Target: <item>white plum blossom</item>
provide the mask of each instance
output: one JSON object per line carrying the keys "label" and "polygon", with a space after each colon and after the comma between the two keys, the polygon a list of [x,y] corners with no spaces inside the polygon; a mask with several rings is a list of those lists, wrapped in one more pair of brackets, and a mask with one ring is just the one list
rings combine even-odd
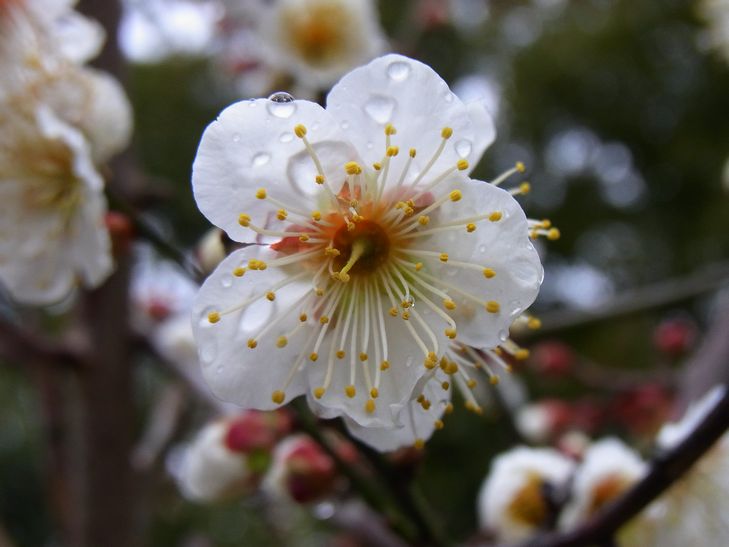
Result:
{"label": "white plum blossom", "polygon": [[647,471],[647,466],[637,453],[615,438],[606,438],[592,444],[585,452],[583,461],[576,471],[571,487],[571,496],[560,517],[560,527],[568,529],[574,528],[620,496],[636,482],[640,480]]}
{"label": "white plum blossom", "polygon": [[574,462],[552,449],[517,447],[495,458],[490,472],[479,493],[477,510],[481,528],[495,534],[497,539],[501,541],[514,542],[524,540],[547,525],[550,517],[550,506],[549,493],[564,489],[574,469]]}
{"label": "white plum blossom", "polygon": [[723,56],[726,62],[729,62],[729,0],[701,0],[698,5],[701,17],[706,21],[707,27],[705,38],[707,45],[714,49]]}
{"label": "white plum blossom", "polygon": [[131,127],[129,106],[119,86],[111,77],[78,64],[94,54],[100,45],[100,30],[71,9],[71,2],[61,0],[16,0],[0,4],[0,65],[4,66],[0,80],[0,124],[4,128],[0,140],[0,279],[18,301],[33,304],[47,304],[62,299],[78,282],[88,287],[98,286],[112,270],[110,242],[104,223],[106,204],[103,194],[104,182],[97,168],[127,143]]}
{"label": "white plum blossom", "polygon": [[325,107],[283,96],[239,102],[229,107],[205,130],[193,168],[193,190],[200,210],[235,241],[249,244],[224,260],[202,286],[193,309],[193,324],[205,377],[216,396],[248,408],[271,409],[305,393],[312,409],[322,417],[344,416],[363,427],[390,428],[404,425],[400,411],[419,397],[433,369],[447,365],[446,353],[452,343],[517,352],[507,339],[509,326],[535,299],[542,279],[542,265],[529,237],[547,232],[543,225],[527,220],[511,192],[498,188],[503,176],[491,184],[469,178],[467,174],[493,139],[494,127],[482,106],[463,104],[431,68],[405,57],[389,54],[349,73],[331,90]]}

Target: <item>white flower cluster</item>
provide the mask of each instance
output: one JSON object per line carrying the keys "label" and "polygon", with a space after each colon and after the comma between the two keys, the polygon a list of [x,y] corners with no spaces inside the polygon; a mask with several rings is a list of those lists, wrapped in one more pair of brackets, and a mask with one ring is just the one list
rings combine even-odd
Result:
{"label": "white flower cluster", "polygon": [[0,280],[18,301],[33,304],[48,304],[63,298],[79,282],[88,288],[99,285],[111,271],[110,241],[104,223],[106,204],[103,194],[104,181],[97,168],[127,144],[131,130],[130,108],[118,83],[108,75],[83,65],[97,54],[103,41],[102,29],[73,10],[73,2],[69,0],[14,0],[0,3],[0,125],[3,129],[0,135]]}

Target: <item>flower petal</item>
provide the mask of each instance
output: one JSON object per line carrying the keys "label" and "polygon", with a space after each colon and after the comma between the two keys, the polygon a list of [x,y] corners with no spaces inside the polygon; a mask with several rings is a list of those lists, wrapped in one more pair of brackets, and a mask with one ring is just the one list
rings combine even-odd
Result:
{"label": "flower petal", "polygon": [[442,153],[429,171],[436,176],[465,158],[473,168],[495,136],[494,126],[485,109],[477,103],[467,106],[451,92],[447,84],[427,65],[403,56],[391,54],[375,59],[367,65],[356,69],[346,75],[333,88],[327,98],[327,109],[339,122],[345,133],[369,165],[382,160],[385,154],[386,142],[384,131],[386,124],[392,124],[398,132],[391,137],[391,143],[400,148],[400,153],[392,159],[391,172],[395,174],[391,180],[396,181],[405,165],[410,147],[417,151],[405,181],[411,180],[422,171],[442,142],[441,132],[446,126],[454,130]]}
{"label": "flower petal", "polygon": [[237,102],[226,109],[205,129],[193,166],[192,182],[195,198],[200,209],[210,221],[225,230],[234,241],[253,242],[252,232],[240,226],[237,219],[242,212],[250,215],[254,225],[265,226],[274,208],[263,200],[256,199],[255,195],[257,188],[264,187],[277,197],[300,207],[313,206],[321,189],[315,182],[316,169],[301,140],[294,135],[294,127],[302,123],[323,165],[325,177],[333,183],[339,180],[340,185],[344,178],[343,166],[348,161],[358,159],[356,154],[328,113],[318,105],[309,101],[275,102],[265,99]]}

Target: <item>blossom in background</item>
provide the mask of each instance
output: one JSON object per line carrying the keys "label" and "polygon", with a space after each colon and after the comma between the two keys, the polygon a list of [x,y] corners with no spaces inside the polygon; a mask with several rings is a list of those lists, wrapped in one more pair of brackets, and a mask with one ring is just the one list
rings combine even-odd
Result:
{"label": "blossom in background", "polygon": [[545,443],[566,431],[573,421],[573,410],[567,402],[557,399],[546,399],[520,407],[514,418],[516,428],[525,439],[533,443]]}
{"label": "blossom in background", "polygon": [[99,27],[74,12],[67,1],[17,1],[0,4],[0,65],[4,66],[0,80],[0,120],[3,130],[0,140],[0,278],[17,300],[32,304],[47,304],[61,299],[79,282],[88,288],[99,285],[111,271],[110,244],[104,221],[106,206],[98,166],[126,145],[131,131],[131,119],[129,106],[119,85],[110,76],[80,65],[98,50],[102,35]]}
{"label": "blossom in background", "polygon": [[577,469],[572,482],[570,498],[560,516],[560,527],[568,529],[574,528],[620,496],[636,482],[640,480],[647,471],[647,466],[635,452],[617,438],[606,438],[591,445],[585,452],[583,461]]}
{"label": "blossom in background", "polygon": [[564,489],[573,471],[574,462],[552,449],[535,449],[523,447],[517,447],[495,458],[490,472],[479,492],[477,512],[481,528],[491,532],[501,541],[519,541],[527,538],[549,524],[549,520],[553,517],[554,496]]}
{"label": "blossom in background", "polygon": [[729,0],[702,0],[698,3],[700,16],[705,20],[707,25],[706,36],[707,44],[723,56],[728,63],[729,61]]}
{"label": "blossom in background", "polygon": [[193,307],[193,324],[206,380],[218,397],[249,408],[270,409],[305,393],[312,409],[323,418],[343,415],[363,427],[389,428],[402,426],[401,410],[419,397],[429,374],[445,361],[452,342],[515,354],[522,351],[507,339],[509,326],[536,297],[542,278],[542,264],[529,238],[553,233],[540,222],[528,221],[513,195],[497,186],[508,175],[524,169],[519,165],[491,184],[470,179],[467,174],[494,137],[493,125],[482,106],[463,104],[429,67],[405,57],[390,54],[346,75],[329,93],[327,108],[279,94],[269,99],[245,101],[230,106],[205,130],[193,168],[193,190],[200,210],[235,241],[255,243],[231,254],[204,283]]}

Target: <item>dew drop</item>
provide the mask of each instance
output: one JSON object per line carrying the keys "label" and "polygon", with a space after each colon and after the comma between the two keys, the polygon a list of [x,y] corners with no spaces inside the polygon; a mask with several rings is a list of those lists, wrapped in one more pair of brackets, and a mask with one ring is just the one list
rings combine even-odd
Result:
{"label": "dew drop", "polygon": [[343,130],[345,130],[349,128],[350,127],[350,123],[347,121],[342,121],[340,125]]}
{"label": "dew drop", "polygon": [[380,124],[384,124],[390,121],[395,106],[395,102],[392,98],[381,95],[372,95],[364,105],[364,109],[367,115],[376,122]]}
{"label": "dew drop", "polygon": [[413,356],[408,356],[406,360],[405,365],[407,368],[411,367],[414,362],[414,360]]}
{"label": "dew drop", "polygon": [[268,97],[268,100],[273,102],[280,103],[289,103],[295,100],[293,96],[286,92],[280,91],[272,94]]}
{"label": "dew drop", "polygon": [[488,250],[486,245],[480,245],[478,249],[480,253],[486,253],[487,251]]}
{"label": "dew drop", "polygon": [[230,275],[224,275],[221,279],[221,284],[223,288],[228,288],[232,286],[233,282],[233,277]]}
{"label": "dew drop", "polygon": [[279,139],[281,143],[287,143],[292,141],[294,137],[293,133],[287,132],[285,132],[280,135]]}
{"label": "dew drop", "polygon": [[240,142],[241,138],[241,135],[238,133],[234,133],[232,136],[232,140],[235,144],[236,143]]}
{"label": "dew drop", "polygon": [[392,80],[399,81],[403,81],[409,76],[411,69],[410,65],[404,62],[400,61],[396,61],[391,63],[387,68],[387,74]]}
{"label": "dew drop", "polygon": [[366,146],[367,149],[369,150],[373,149],[374,145],[372,142],[368,142]]}
{"label": "dew drop", "polygon": [[269,162],[271,158],[270,154],[263,152],[261,152],[254,155],[252,159],[252,165],[255,167],[260,167],[265,165]]}
{"label": "dew drop", "polygon": [[509,336],[509,331],[506,329],[502,329],[498,331],[498,338],[503,342],[507,340]]}
{"label": "dew drop", "polygon": [[208,364],[213,362],[217,354],[217,346],[215,342],[211,341],[210,342],[204,343],[200,346],[200,358],[203,363]]}
{"label": "dew drop", "polygon": [[453,102],[454,98],[454,94],[452,92],[448,91],[447,91],[444,97],[444,99],[446,103],[450,103]]}
{"label": "dew drop", "polygon": [[[297,108],[296,104],[291,96],[287,94],[280,93],[270,96],[267,106],[269,113],[276,117],[285,119],[289,118],[293,115]],[[281,95],[286,95],[292,99],[290,101],[276,100],[271,97],[277,97]]]}
{"label": "dew drop", "polygon": [[471,152],[472,148],[471,141],[466,139],[462,139],[455,143],[455,150],[458,155],[462,158],[468,157]]}

